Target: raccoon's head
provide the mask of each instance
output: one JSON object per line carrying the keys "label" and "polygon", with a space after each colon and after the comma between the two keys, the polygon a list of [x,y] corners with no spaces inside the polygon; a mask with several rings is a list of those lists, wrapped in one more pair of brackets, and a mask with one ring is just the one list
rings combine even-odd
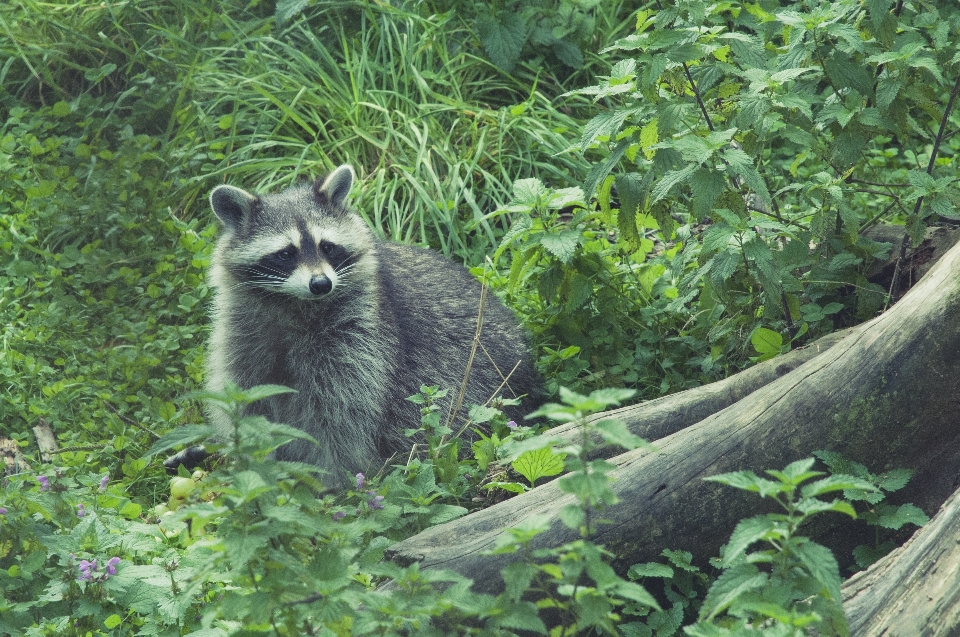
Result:
{"label": "raccoon's head", "polygon": [[373,263],[373,235],[361,219],[346,207],[345,202],[354,181],[354,171],[349,165],[342,165],[325,178],[317,179],[312,185],[294,186],[278,194],[257,196],[235,187],[223,185],[213,189],[210,198],[212,209],[225,226],[225,233],[218,243],[215,260],[228,271],[240,286],[250,286],[307,300],[336,296],[339,291],[349,289],[351,280],[368,276]]}

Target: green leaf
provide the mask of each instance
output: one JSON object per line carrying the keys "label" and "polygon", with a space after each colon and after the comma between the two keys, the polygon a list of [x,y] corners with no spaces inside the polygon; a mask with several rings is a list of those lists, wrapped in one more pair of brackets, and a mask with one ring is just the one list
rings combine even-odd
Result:
{"label": "green leaf", "polygon": [[749,471],[738,471],[729,473],[706,477],[705,481],[717,482],[732,487],[760,494],[763,497],[783,492],[793,492],[792,486],[764,479]]}
{"label": "green leaf", "polygon": [[615,183],[620,199],[620,211],[618,217],[618,227],[621,239],[630,247],[628,251],[632,252],[638,249],[640,236],[637,228],[636,217],[638,209],[644,202],[648,194],[644,179],[638,173],[628,173],[616,176]]}
{"label": "green leaf", "polygon": [[629,431],[625,422],[619,419],[614,419],[604,419],[594,424],[594,428],[603,437],[606,442],[617,445],[628,450],[651,446],[645,440]]}
{"label": "green leaf", "polygon": [[731,535],[730,539],[723,549],[723,563],[728,566],[740,561],[748,548],[755,543],[763,540],[780,538],[783,534],[782,530],[776,521],[765,515],[762,515],[744,519],[740,521]]}
{"label": "green leaf", "polygon": [[792,550],[806,570],[818,581],[822,584],[829,598],[839,603],[841,599],[841,581],[838,564],[830,550],[804,537],[794,537],[792,544]]}
{"label": "green leaf", "polygon": [[294,17],[303,11],[309,4],[308,0],[278,0],[275,9],[275,19],[277,23],[282,26],[288,22]]}
{"label": "green leaf", "polygon": [[540,200],[546,193],[546,189],[541,181],[536,178],[527,178],[514,181],[512,192],[514,203],[536,206]]}
{"label": "green leaf", "polygon": [[594,288],[592,281],[581,273],[577,273],[571,278],[567,297],[567,301],[563,309],[567,312],[572,312],[583,306],[590,298],[593,294]]}
{"label": "green leaf", "polygon": [[515,562],[500,570],[505,584],[505,593],[512,601],[519,601],[521,597],[528,589],[533,578],[537,572],[536,565],[525,562]]}
{"label": "green leaf", "polygon": [[894,492],[903,488],[914,474],[914,470],[910,469],[895,469],[884,473],[876,478],[876,485],[885,491],[890,492]]}
{"label": "green leaf", "polygon": [[215,432],[212,426],[206,425],[186,425],[177,428],[157,440],[144,455],[145,459],[182,445],[184,446],[193,444],[199,441],[213,436]]}
{"label": "green leaf", "polygon": [[716,252],[727,248],[731,239],[738,233],[737,229],[723,222],[710,225],[704,234],[702,248],[706,252]]}
{"label": "green leaf", "polygon": [[689,164],[681,169],[668,171],[664,176],[657,181],[651,193],[651,203],[655,203],[660,200],[666,197],[675,186],[684,182],[688,181],[698,168],[698,164]]}
{"label": "green leaf", "polygon": [[104,620],[104,626],[108,629],[112,629],[118,626],[122,623],[122,619],[120,615],[116,614],[112,614]]}
{"label": "green leaf", "polygon": [[909,503],[900,506],[892,510],[885,510],[882,514],[878,515],[876,524],[881,527],[890,529],[897,530],[908,524],[913,524],[921,527],[929,521],[929,517],[920,509],[914,505]]}
{"label": "green leaf", "polygon": [[672,578],[674,575],[674,570],[670,567],[663,564],[650,562],[652,563],[636,564],[632,565],[628,572],[628,577],[635,580],[644,577]]}
{"label": "green leaf", "polygon": [[804,497],[813,497],[828,493],[834,492],[847,489],[859,489],[865,491],[876,491],[879,489],[868,481],[857,477],[840,474],[835,474],[809,484],[802,487],[801,492]]}
{"label": "green leaf", "polygon": [[573,229],[567,229],[556,233],[544,233],[538,236],[541,245],[549,252],[565,263],[569,263],[574,255],[582,237],[581,232]]}
{"label": "green leaf", "polygon": [[690,182],[691,192],[693,196],[693,211],[698,220],[707,217],[726,187],[726,182],[722,174],[702,166],[695,172]]}
{"label": "green leaf", "polygon": [[751,343],[756,351],[761,354],[779,354],[783,344],[783,338],[778,332],[762,327],[756,328],[751,336]]}
{"label": "green leaf", "polygon": [[536,481],[541,478],[557,475],[563,471],[565,454],[558,454],[548,447],[544,447],[539,449],[526,452],[522,454],[510,464],[514,469],[528,480],[531,486],[535,486]]}
{"label": "green leaf", "polygon": [[583,66],[584,58],[582,51],[576,44],[566,39],[562,39],[554,42],[551,46],[554,53],[565,65],[574,69],[579,69]]}
{"label": "green leaf", "polygon": [[479,17],[476,24],[476,29],[484,49],[492,62],[508,73],[512,72],[518,60],[523,47],[527,39],[527,30],[523,19],[517,14],[508,10],[503,10],[494,15],[488,14]]}
{"label": "green leaf", "polygon": [[727,609],[739,598],[748,592],[760,590],[767,584],[768,578],[766,574],[759,571],[753,564],[742,563],[725,570],[712,585],[707,594],[700,612],[700,617],[711,621],[718,615]]}

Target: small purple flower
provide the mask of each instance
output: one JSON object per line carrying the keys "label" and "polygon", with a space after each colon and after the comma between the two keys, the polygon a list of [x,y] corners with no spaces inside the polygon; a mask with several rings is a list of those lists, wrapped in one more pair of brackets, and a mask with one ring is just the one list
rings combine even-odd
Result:
{"label": "small purple flower", "polygon": [[99,489],[101,492],[106,490],[106,488],[109,482],[109,474],[105,475],[104,475],[100,482]]}
{"label": "small purple flower", "polygon": [[368,493],[373,496],[372,499],[368,500],[368,505],[370,509],[382,509],[385,507],[382,503],[384,496],[380,495],[376,495],[376,493],[372,491]]}
{"label": "small purple flower", "polygon": [[112,557],[107,563],[106,569],[107,577],[112,576],[117,574],[116,567],[121,561],[119,557]]}
{"label": "small purple flower", "polygon": [[517,429],[518,425],[515,421],[511,420],[507,423],[507,426],[512,430],[513,430]]}
{"label": "small purple flower", "polygon": [[357,473],[355,477],[356,477],[356,487],[358,491],[363,488],[365,481],[365,477],[363,473]]}
{"label": "small purple flower", "polygon": [[85,515],[85,509],[84,505],[81,503],[77,505],[77,517],[82,519]]}
{"label": "small purple flower", "polygon": [[332,514],[332,518],[335,522],[340,520],[344,518],[346,515],[346,513],[342,511],[337,511]]}
{"label": "small purple flower", "polygon": [[81,560],[78,566],[81,574],[77,579],[80,581],[92,581],[93,574],[97,572],[97,560],[95,559],[91,561],[85,560]]}
{"label": "small purple flower", "polygon": [[464,476],[467,481],[473,480],[472,479],[472,477],[470,473],[465,473]]}
{"label": "small purple flower", "polygon": [[46,476],[37,476],[37,480],[40,485],[40,491],[46,491],[50,489],[49,477]]}
{"label": "small purple flower", "polygon": [[0,515],[4,515],[8,513],[8,510],[4,507],[0,507]]}

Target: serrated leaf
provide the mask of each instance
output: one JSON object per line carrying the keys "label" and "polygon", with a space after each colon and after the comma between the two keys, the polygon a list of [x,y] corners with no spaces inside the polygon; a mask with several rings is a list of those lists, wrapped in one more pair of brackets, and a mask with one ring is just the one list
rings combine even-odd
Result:
{"label": "serrated leaf", "polygon": [[547,635],[547,628],[539,616],[539,610],[533,602],[520,601],[511,603],[507,603],[497,607],[500,612],[493,620],[497,626],[523,631],[528,631],[538,634]]}
{"label": "serrated leaf", "polygon": [[759,571],[754,565],[745,563],[728,569],[723,572],[713,584],[708,592],[701,609],[701,617],[711,621],[718,615],[723,612],[741,596],[751,591],[761,590],[767,583],[767,575]]}
{"label": "serrated leaf", "polygon": [[582,274],[578,273],[571,278],[567,295],[567,300],[564,306],[564,311],[568,312],[572,312],[583,306],[590,298],[593,294],[594,290],[593,284],[590,278]]}
{"label": "serrated leaf", "polygon": [[894,530],[898,530],[907,524],[913,524],[917,526],[922,526],[929,522],[929,517],[920,509],[912,504],[905,504],[891,511],[886,511],[877,517],[877,524],[882,527]]}
{"label": "serrated leaf", "polygon": [[894,469],[878,476],[876,484],[880,488],[888,492],[894,492],[904,487],[915,472],[911,469]]}
{"label": "serrated leaf", "polygon": [[901,81],[884,77],[879,80],[876,91],[877,107],[885,111],[895,99],[900,91],[904,87]]}
{"label": "serrated leaf", "polygon": [[584,60],[583,54],[580,48],[574,43],[566,39],[554,41],[551,47],[554,53],[562,63],[571,68],[575,69],[579,69],[583,66]]}
{"label": "serrated leaf", "polygon": [[658,180],[652,190],[651,197],[651,203],[655,203],[666,197],[675,186],[689,180],[698,167],[696,164],[689,164],[681,169],[668,171],[663,177]]}
{"label": "serrated leaf", "polygon": [[185,446],[194,444],[198,441],[206,439],[214,435],[215,431],[212,426],[206,425],[186,425],[177,428],[168,434],[164,435],[153,444],[143,457],[148,458],[182,445]]}
{"label": "serrated leaf", "polygon": [[814,578],[822,584],[830,599],[840,602],[841,598],[841,581],[838,564],[830,550],[814,542],[802,537],[796,537],[793,546],[793,551],[801,563]]}
{"label": "serrated leaf", "polygon": [[793,490],[791,486],[761,478],[754,473],[749,471],[738,471],[706,477],[705,481],[715,482],[743,490],[760,494],[763,497],[783,492],[789,492]]}
{"label": "serrated leaf", "polygon": [[650,161],[655,156],[656,150],[651,147],[657,144],[659,140],[658,133],[658,121],[656,117],[642,127],[640,133],[640,147],[646,158]]}
{"label": "serrated leaf", "polygon": [[726,182],[722,174],[704,167],[697,170],[690,181],[690,186],[693,197],[693,211],[698,219],[703,219],[708,215],[726,187]]}
{"label": "serrated leaf", "polygon": [[857,489],[865,491],[878,491],[877,487],[870,482],[864,479],[852,476],[840,474],[835,474],[809,484],[802,487],[801,492],[804,497],[813,497],[833,492],[849,489]]}
{"label": "serrated leaf", "polygon": [[436,526],[463,516],[467,514],[468,510],[462,506],[443,504],[433,504],[430,508],[430,513],[428,517],[428,522],[429,526]]}
{"label": "serrated leaf", "polygon": [[674,570],[670,567],[664,564],[649,562],[651,563],[635,564],[631,566],[627,574],[629,578],[634,580],[646,577],[673,578]]}
{"label": "serrated leaf", "polygon": [[772,538],[777,539],[783,534],[778,531],[777,523],[768,516],[761,515],[741,520],[737,525],[723,551],[723,564],[732,565],[740,560],[750,546],[757,542]]}
{"label": "serrated leaf", "polygon": [[546,189],[542,182],[536,178],[517,179],[513,185],[512,191],[513,197],[513,203],[535,206],[539,203],[541,198],[546,194]]}
{"label": "serrated leaf", "polygon": [[526,591],[537,572],[536,566],[526,562],[515,562],[500,570],[505,584],[505,592],[510,599],[514,601],[519,601],[521,597]]}
{"label": "serrated leaf", "polygon": [[729,243],[731,238],[737,234],[737,230],[726,223],[717,223],[709,226],[703,237],[702,250],[707,253],[714,252],[726,249]]}
{"label": "serrated leaf", "polygon": [[846,514],[855,519],[857,517],[855,509],[848,502],[838,499],[828,502],[814,498],[801,498],[796,505],[797,509],[806,515],[811,515],[824,512],[837,512]]}
{"label": "serrated leaf", "polygon": [[518,60],[523,47],[527,39],[527,30],[523,19],[517,14],[511,11],[503,10],[494,15],[487,14],[479,17],[476,23],[476,29],[482,45],[490,60],[496,65],[508,73],[512,72]]}
{"label": "serrated leaf", "polygon": [[541,478],[557,475],[563,471],[565,454],[556,453],[549,447],[542,448],[525,452],[510,464],[513,468],[527,479],[531,486],[535,486],[536,481]]}
{"label": "serrated leaf", "polygon": [[660,606],[654,597],[644,588],[640,585],[634,582],[619,580],[613,588],[617,595],[624,599],[628,599],[644,606],[655,609],[660,610]]}
{"label": "serrated leaf", "polygon": [[571,229],[567,229],[556,233],[543,233],[538,237],[541,245],[549,252],[565,263],[569,263],[576,251],[581,239],[581,233],[577,230]]}
{"label": "serrated leaf", "polygon": [[599,432],[606,442],[617,445],[628,450],[649,446],[645,440],[629,431],[625,422],[619,419],[604,419],[594,424],[594,428]]}
{"label": "serrated leaf", "polygon": [[295,16],[303,11],[309,4],[308,0],[278,0],[275,9],[275,19],[278,25],[283,25],[290,21]]}
{"label": "serrated leaf", "polygon": [[640,236],[637,229],[636,218],[638,209],[644,202],[647,196],[647,192],[643,178],[634,172],[615,176],[615,183],[620,200],[620,211],[618,217],[618,226],[620,237],[629,247],[629,251],[632,252],[638,249]]}
{"label": "serrated leaf", "polygon": [[855,561],[860,569],[865,569],[892,551],[896,546],[891,542],[886,542],[877,547],[862,545],[858,546],[853,550],[853,554]]}

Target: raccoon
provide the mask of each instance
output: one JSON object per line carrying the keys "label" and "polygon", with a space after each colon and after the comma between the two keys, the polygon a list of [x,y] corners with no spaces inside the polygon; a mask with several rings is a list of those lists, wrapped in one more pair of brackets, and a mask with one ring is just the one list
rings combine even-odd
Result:
{"label": "raccoon", "polygon": [[[247,412],[298,428],[318,440],[319,446],[298,439],[278,449],[278,458],[312,463],[326,471],[326,486],[343,486],[351,473],[377,470],[395,454],[404,462],[413,445],[403,430],[420,426],[420,407],[405,400],[425,384],[449,388],[447,402],[458,395],[477,333],[478,315],[483,319],[462,405],[484,404],[500,389],[506,397],[527,395],[526,403],[538,396],[541,384],[532,366],[525,336],[512,313],[492,295],[487,295],[480,315],[481,285],[464,268],[427,249],[379,240],[346,202],[355,178],[353,168],[345,164],[309,185],[294,186],[276,194],[258,196],[228,185],[216,187],[209,198],[214,212],[225,226],[210,263],[209,280],[215,290],[207,363],[207,389],[221,392],[229,381],[245,388],[268,383],[288,386],[298,391],[253,403]],[[217,429],[229,425],[220,409],[208,408],[208,416]]]}

